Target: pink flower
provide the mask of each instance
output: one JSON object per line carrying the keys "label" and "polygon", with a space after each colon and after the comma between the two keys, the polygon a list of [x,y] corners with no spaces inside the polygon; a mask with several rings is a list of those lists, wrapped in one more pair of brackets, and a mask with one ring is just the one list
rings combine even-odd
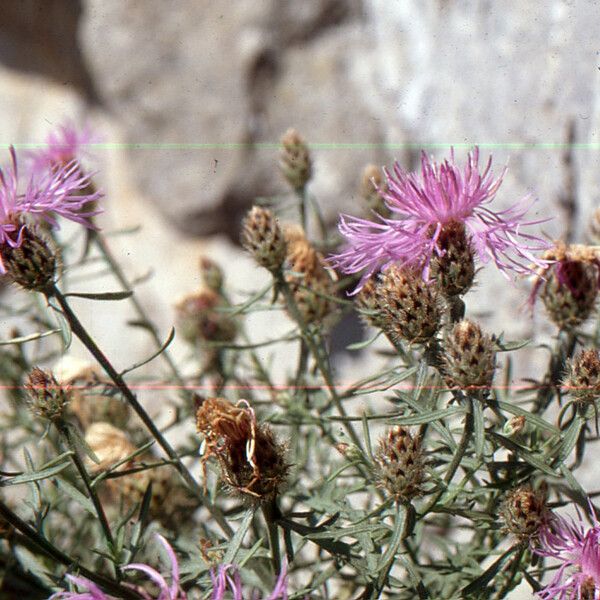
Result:
{"label": "pink flower", "polygon": [[590,511],[593,523],[592,527],[586,530],[580,514],[578,522],[555,515],[548,525],[541,530],[534,552],[541,556],[555,559],[559,561],[559,567],[550,583],[541,591],[537,593],[538,597],[545,600],[600,599],[600,524],[597,520],[590,502]]}
{"label": "pink flower", "polygon": [[[102,197],[101,193],[87,191],[90,183],[89,177],[81,173],[77,163],[72,161],[55,169],[30,175],[23,191],[19,191],[19,177],[15,149],[10,147],[11,164],[6,170],[0,170],[0,244],[7,244],[14,248],[19,247],[21,243],[21,233],[23,226],[22,218],[28,216],[35,221],[43,220],[57,228],[57,216],[79,223],[88,228],[95,228],[90,219],[101,211],[87,208],[88,203],[96,201]],[[5,269],[0,260],[0,273],[4,273]]]}
{"label": "pink flower", "polygon": [[80,128],[76,127],[72,122],[66,122],[47,135],[45,147],[28,152],[27,155],[31,162],[32,173],[38,174],[68,164],[75,160],[79,161],[86,156],[90,156],[89,147],[98,141],[98,137],[92,129],[87,125]]}
{"label": "pink flower", "polygon": [[[232,591],[232,600],[244,600],[241,578],[238,571],[233,564],[219,565],[216,575],[211,571],[211,576],[213,583],[213,590],[211,600],[225,600],[227,590]],[[287,565],[284,563],[274,588],[270,595],[263,600],[287,600],[288,596],[287,591]],[[258,596],[254,595],[250,597],[254,600],[258,600]]]}
{"label": "pink flower", "polygon": [[[157,538],[163,546],[168,556],[171,568],[171,585],[169,586],[165,578],[155,569],[145,564],[137,563],[132,563],[123,567],[124,571],[131,570],[140,571],[156,584],[160,591],[158,596],[153,597],[138,587],[132,588],[139,592],[145,600],[187,600],[187,594],[180,588],[179,577],[179,568],[177,558],[171,546],[163,536],[156,534]],[[67,575],[67,579],[80,588],[84,589],[84,592],[59,592],[51,596],[48,600],[117,600],[112,596],[105,594],[97,585],[85,578]]]}
{"label": "pink flower", "polygon": [[393,174],[384,169],[387,180],[387,191],[381,191],[388,207],[396,218],[378,217],[378,222],[345,215],[340,217],[339,230],[348,242],[344,250],[331,258],[331,262],[347,274],[364,272],[359,289],[372,274],[395,263],[422,269],[424,279],[428,279],[430,264],[433,256],[442,256],[444,252],[438,242],[445,226],[456,223],[462,223],[481,262],[493,261],[505,275],[509,270],[519,274],[533,273],[533,265],[542,266],[546,264],[532,253],[550,247],[545,240],[522,231],[524,227],[541,223],[547,220],[525,221],[524,217],[531,203],[524,199],[506,210],[495,212],[487,206],[493,199],[501,184],[506,168],[497,179],[492,178],[491,156],[481,174],[479,170],[479,150],[477,146],[468,156],[467,164],[462,170],[455,164],[453,150],[449,159],[439,165],[423,152],[421,158],[421,171],[413,173],[404,172],[398,163],[394,163]]}

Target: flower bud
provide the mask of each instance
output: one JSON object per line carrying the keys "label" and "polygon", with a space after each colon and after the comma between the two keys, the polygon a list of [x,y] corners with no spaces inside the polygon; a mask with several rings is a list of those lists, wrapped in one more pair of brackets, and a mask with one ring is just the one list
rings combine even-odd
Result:
{"label": "flower bud", "polygon": [[424,478],[424,457],[421,447],[420,438],[413,436],[405,427],[396,426],[380,439],[378,448],[374,458],[377,469],[378,486],[386,489],[397,502],[405,502],[421,494]]}
{"label": "flower bud", "polygon": [[455,324],[449,334],[445,337],[443,357],[444,368],[447,384],[453,388],[488,391],[492,384],[496,363],[496,353],[493,340],[487,335],[483,333],[478,324],[468,320],[464,320]]}
{"label": "flower bud", "polygon": [[545,494],[540,491],[535,491],[532,487],[525,485],[512,490],[508,493],[501,510],[501,514],[506,526],[507,530],[518,537],[522,540],[526,540],[536,536],[540,530],[549,520],[551,512],[546,503]]}
{"label": "flower bud", "polygon": [[234,319],[218,309],[226,307],[222,297],[215,291],[208,289],[186,295],[175,305],[177,326],[185,340],[193,344],[204,341],[225,342],[233,341],[237,333],[237,325]]}
{"label": "flower bud", "polygon": [[582,404],[594,403],[600,396],[600,355],[597,349],[587,349],[581,351],[567,363],[567,372],[563,384],[575,402]]}
{"label": "flower bud", "polygon": [[273,272],[280,271],[286,256],[286,244],[278,220],[270,210],[255,205],[244,218],[241,238],[242,244],[246,250],[252,254],[257,263]]}
{"label": "flower bud", "polygon": [[447,297],[464,295],[472,286],[475,274],[475,251],[467,234],[463,223],[451,222],[442,229],[438,241],[438,245],[443,252],[442,256],[435,256],[431,265],[431,277],[437,281],[441,292]]}
{"label": "flower bud", "polygon": [[563,260],[552,266],[548,274],[540,295],[550,318],[552,322],[562,329],[572,328],[578,326],[588,318],[594,309],[598,292],[598,270],[595,265],[579,261]]}
{"label": "flower bud", "polygon": [[387,182],[381,169],[377,165],[368,164],[363,171],[360,186],[360,193],[366,204],[369,210],[373,211],[385,218],[390,218],[391,212],[385,203],[382,193],[386,193],[387,187]]}
{"label": "flower bud", "polygon": [[284,445],[277,441],[272,431],[268,426],[257,423],[254,412],[245,401],[239,401],[236,406],[224,399],[216,398],[208,398],[200,406],[196,414],[197,429],[204,436],[202,460],[203,464],[212,456],[218,460],[221,468],[221,476],[231,490],[252,502],[261,502],[275,498],[287,477],[289,469]]}
{"label": "flower bud", "polygon": [[322,255],[316,251],[305,235],[301,227],[295,226],[286,226],[284,232],[287,248],[286,260],[288,269],[285,278],[293,295],[297,307],[305,322],[309,323],[322,321],[336,310],[335,302],[327,296],[335,297],[337,293],[335,283],[325,265]]}
{"label": "flower bud", "polygon": [[51,243],[26,225],[21,232],[21,246],[14,248],[7,243],[0,245],[0,255],[8,275],[15,283],[28,290],[44,293],[51,291],[57,277],[57,258],[55,252],[50,248]]}
{"label": "flower bud", "polygon": [[200,271],[203,284],[210,290],[220,293],[222,290],[224,278],[222,269],[217,263],[208,257],[202,256],[199,262]]}
{"label": "flower bud", "polygon": [[29,373],[25,387],[30,399],[30,407],[35,415],[56,423],[60,422],[64,417],[66,408],[70,399],[69,390],[59,384],[51,373],[36,367]]}
{"label": "flower bud", "polygon": [[506,436],[510,437],[519,434],[525,428],[526,424],[526,418],[521,415],[519,416],[514,416],[507,420],[503,428],[503,432]]}
{"label": "flower bud", "polygon": [[409,269],[404,269],[393,266],[385,271],[381,277],[381,283],[376,287],[381,296],[380,304],[383,308],[383,330],[394,339],[402,339],[412,343],[427,343],[440,329],[442,313],[436,284],[424,282],[419,272]]}
{"label": "flower bud", "polygon": [[282,149],[280,155],[280,168],[283,175],[293,189],[299,191],[305,187],[312,175],[312,162],[309,150],[304,140],[295,129],[289,128],[281,139]]}

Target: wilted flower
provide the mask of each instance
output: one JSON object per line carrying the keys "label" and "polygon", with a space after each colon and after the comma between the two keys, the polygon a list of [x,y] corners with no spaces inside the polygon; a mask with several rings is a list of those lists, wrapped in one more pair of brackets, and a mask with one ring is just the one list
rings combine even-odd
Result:
{"label": "wilted flower", "polygon": [[[23,240],[24,217],[36,222],[44,221],[54,227],[59,226],[55,217],[59,216],[81,224],[89,228],[95,228],[90,219],[101,211],[93,209],[89,210],[84,209],[86,204],[98,200],[101,196],[100,192],[85,193],[90,181],[88,176],[81,174],[77,162],[71,162],[59,168],[41,173],[30,175],[24,191],[19,191],[19,179],[15,149],[10,147],[11,165],[7,170],[0,170],[0,244],[15,248],[19,248]],[[3,263],[0,259],[0,273],[7,272]]]}
{"label": "wilted flower", "polygon": [[[156,534],[157,538],[163,546],[168,556],[171,567],[171,585],[169,586],[164,576],[155,569],[146,564],[132,563],[123,567],[123,571],[139,571],[145,574],[159,589],[159,596],[152,596],[137,586],[130,586],[141,595],[144,600],[187,600],[187,595],[182,589],[179,582],[179,567],[177,558],[171,546],[163,536]],[[67,575],[67,579],[85,592],[73,592],[63,591],[52,595],[48,600],[116,600],[116,598],[103,592],[96,584],[86,578]]]}
{"label": "wilted flower", "polygon": [[397,162],[392,173],[386,170],[387,190],[381,189],[387,206],[397,218],[380,218],[379,222],[343,215],[338,228],[348,243],[346,249],[332,258],[332,262],[346,274],[363,272],[362,283],[375,272],[394,264],[402,266],[412,265],[422,270],[424,279],[428,279],[433,259],[445,255],[441,241],[447,228],[463,223],[469,241],[482,263],[492,260],[502,272],[512,271],[520,274],[533,272],[530,263],[541,267],[545,262],[535,257],[533,252],[547,248],[548,244],[540,238],[522,231],[524,227],[543,222],[523,220],[530,204],[524,200],[503,211],[494,212],[487,206],[493,199],[501,184],[505,169],[497,179],[492,178],[490,157],[482,173],[479,172],[479,151],[476,147],[468,156],[467,164],[462,170],[455,164],[453,151],[449,159],[438,165],[433,159],[422,153],[420,174],[404,172]]}
{"label": "wilted flower", "polygon": [[98,137],[89,126],[77,127],[73,122],[65,122],[49,133],[44,147],[28,152],[27,156],[31,162],[31,169],[34,174],[42,174],[49,170],[55,169],[68,164],[75,160],[79,161],[88,154],[90,145],[98,141]]}
{"label": "wilted flower", "polygon": [[[238,571],[234,565],[228,564],[218,566],[217,573],[211,572],[211,578],[213,582],[213,590],[211,600],[225,600],[225,595],[228,590],[232,592],[234,600],[243,600],[243,591],[241,578]],[[273,590],[264,600],[287,600],[288,596],[287,591],[287,565],[283,563],[282,568]],[[252,600],[259,600],[258,595],[251,595]]]}
{"label": "wilted flower", "polygon": [[220,463],[222,477],[232,490],[240,494],[246,499],[257,502],[273,499],[286,479],[289,469],[285,455],[285,446],[278,441],[270,428],[266,425],[257,423],[256,416],[253,410],[245,400],[241,400],[235,405],[221,398],[208,398],[201,403],[196,415],[197,429],[204,437],[202,448],[202,460],[203,464],[213,455]]}
{"label": "wilted flower", "polygon": [[541,556],[556,559],[560,564],[552,580],[544,589],[536,594],[544,600],[597,600],[600,596],[600,524],[596,518],[593,509],[590,504],[590,514],[592,521],[592,527],[586,530],[580,514],[577,522],[569,518],[565,518],[555,515],[548,525],[542,528],[538,538],[538,543],[534,548],[534,552]]}

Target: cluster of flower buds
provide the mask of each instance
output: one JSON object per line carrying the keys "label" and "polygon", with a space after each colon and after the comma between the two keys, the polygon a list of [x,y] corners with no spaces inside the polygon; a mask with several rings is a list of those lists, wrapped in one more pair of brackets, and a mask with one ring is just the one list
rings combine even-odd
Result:
{"label": "cluster of flower buds", "polygon": [[412,435],[408,429],[400,426],[395,426],[380,439],[378,448],[375,455],[377,482],[379,486],[383,488],[398,502],[406,502],[421,494],[425,476],[425,461],[420,439]]}
{"label": "cluster of flower buds", "polygon": [[545,493],[541,490],[534,490],[529,484],[512,489],[507,495],[502,507],[501,514],[507,530],[523,541],[537,537],[543,528],[548,524],[552,513],[547,505]]}
{"label": "cluster of flower buds", "polygon": [[280,272],[286,256],[286,244],[283,233],[278,220],[270,210],[259,206],[253,206],[243,221],[241,239],[243,247],[253,256],[257,263],[273,273]]}
{"label": "cluster of flower buds", "polygon": [[292,188],[297,191],[302,191],[312,176],[312,162],[309,149],[304,140],[297,130],[291,128],[282,136],[281,141],[282,147],[280,155],[280,168],[284,177]]}
{"label": "cluster of flower buds", "polygon": [[238,334],[238,324],[235,318],[231,317],[227,311],[230,305],[223,292],[223,275],[219,266],[210,259],[203,257],[200,262],[200,270],[204,287],[195,292],[188,294],[178,301],[175,306],[177,329],[184,339],[194,346],[202,350],[205,360],[205,368],[211,370],[219,364],[221,353],[218,343],[232,342]]}
{"label": "cluster of flower buds", "polygon": [[479,325],[469,320],[462,320],[454,325],[445,337],[443,346],[444,350],[442,360],[446,381],[450,387],[470,391],[479,391],[485,395],[491,387],[496,366],[496,351],[495,344],[491,337],[484,333]]}
{"label": "cluster of flower buds", "polygon": [[289,465],[286,460],[286,450],[284,445],[277,440],[272,430],[266,425],[257,423],[255,414],[246,401],[241,400],[235,405],[224,399],[218,398],[204,399],[196,412],[197,431],[203,436],[202,451],[203,465],[211,456],[217,459],[221,468],[221,477],[231,490],[250,502],[259,503],[274,499],[287,479]]}
{"label": "cluster of flower buds", "polygon": [[335,312],[336,305],[333,299],[337,292],[335,282],[325,264],[323,256],[316,250],[307,238],[304,231],[300,226],[288,225],[284,229],[287,251],[286,257],[287,269],[285,278],[293,295],[295,303],[305,322],[309,323],[322,321]]}

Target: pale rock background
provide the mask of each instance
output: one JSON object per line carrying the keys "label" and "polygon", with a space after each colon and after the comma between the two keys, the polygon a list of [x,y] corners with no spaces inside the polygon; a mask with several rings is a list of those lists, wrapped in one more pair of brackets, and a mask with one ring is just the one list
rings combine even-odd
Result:
{"label": "pale rock background", "polygon": [[[142,225],[140,234],[114,238],[113,246],[132,278],[152,269],[155,276],[137,290],[165,336],[173,321],[173,299],[198,287],[197,258],[204,251],[223,263],[235,290],[254,289],[265,279],[236,245],[241,217],[255,197],[287,193],[276,167],[278,138],[290,126],[296,126],[314,147],[315,177],[311,190],[321,199],[331,223],[339,211],[360,212],[357,190],[361,169],[368,161],[388,165],[394,157],[414,168],[420,146],[442,157],[452,143],[460,157],[474,142],[493,153],[497,173],[510,156],[509,171],[497,200],[506,206],[528,193],[539,199],[531,214],[554,219],[543,227],[548,235],[582,242],[592,209],[598,205],[598,160],[600,11],[593,0],[508,3],[497,0],[216,0],[205,2],[195,0],[24,0],[0,5],[0,130],[2,144],[42,142],[47,131],[65,118],[91,122],[101,131],[106,145],[97,152],[99,176],[108,198],[103,224],[108,229]],[[480,317],[491,331],[504,330],[509,338],[547,339],[552,330],[520,309],[528,291],[525,284],[510,286],[491,269],[482,271],[480,288],[467,298],[470,314]],[[79,303],[83,318],[120,367],[147,355],[150,347],[144,333],[125,331],[126,305]],[[275,336],[289,326],[268,312],[250,323],[255,334]],[[543,356],[531,351],[520,373],[541,370]],[[367,370],[362,361],[346,356],[340,364],[352,365],[354,374]],[[181,359],[187,350],[178,342],[172,350]],[[114,282],[102,280],[93,284],[110,290]]]}

